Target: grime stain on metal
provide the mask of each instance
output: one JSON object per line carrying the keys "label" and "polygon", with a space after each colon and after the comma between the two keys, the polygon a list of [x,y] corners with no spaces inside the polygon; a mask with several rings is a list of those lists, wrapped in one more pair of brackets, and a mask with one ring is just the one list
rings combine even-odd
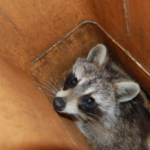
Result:
{"label": "grime stain on metal", "polygon": [[123,6],[125,14],[126,24],[128,37],[132,36],[132,31],[131,20],[130,13],[129,4],[128,0],[123,0]]}
{"label": "grime stain on metal", "polygon": [[137,65],[138,65],[138,67],[142,69],[144,73],[148,75],[150,78],[150,73],[145,69],[144,68],[135,58],[133,58],[131,54],[125,49],[116,41],[100,26],[97,22],[89,20],[86,20],[84,21],[74,28],[67,34],[61,39],[51,47],[47,50],[40,56],[33,61],[31,68],[31,73],[32,75],[33,68],[35,63],[48,53],[50,51],[60,43],[63,43],[66,38],[74,32],[78,28],[86,24],[94,24],[98,26],[106,35],[106,36],[112,40],[112,42],[116,44],[129,58]]}
{"label": "grime stain on metal", "polygon": [[24,38],[26,36],[22,33],[21,32],[21,31],[18,27],[7,15],[2,12],[2,10],[0,10],[0,15],[4,17],[5,19],[6,20],[13,25],[13,27],[18,33],[20,35]]}
{"label": "grime stain on metal", "polygon": [[101,8],[103,9],[101,9],[104,16],[105,16],[105,10],[103,4],[104,3],[100,0]]}

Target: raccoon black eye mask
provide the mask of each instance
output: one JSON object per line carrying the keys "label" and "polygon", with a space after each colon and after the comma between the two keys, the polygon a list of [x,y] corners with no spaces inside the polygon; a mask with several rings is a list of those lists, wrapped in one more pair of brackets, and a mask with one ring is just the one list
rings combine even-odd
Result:
{"label": "raccoon black eye mask", "polygon": [[86,112],[90,112],[94,109],[96,109],[94,108],[98,105],[97,104],[93,98],[89,95],[85,95],[79,99],[80,103],[78,106],[79,110],[85,111]]}
{"label": "raccoon black eye mask", "polygon": [[106,46],[99,44],[90,50],[87,58],[78,58],[73,66],[71,70],[66,77],[62,88],[55,96],[53,104],[56,111],[60,113],[64,113],[72,115],[76,118],[75,123],[79,129],[85,136],[89,142],[92,146],[94,150],[110,150],[108,149],[117,150],[146,150],[150,149],[149,145],[150,139],[150,117],[149,110],[146,108],[144,103],[149,103],[149,101],[141,90],[139,84],[134,81],[133,79],[114,63],[112,59],[108,56]]}
{"label": "raccoon black eye mask", "polygon": [[72,72],[67,76],[66,80],[65,78],[64,86],[63,90],[67,90],[69,88],[74,88],[78,83],[78,81],[74,74]]}

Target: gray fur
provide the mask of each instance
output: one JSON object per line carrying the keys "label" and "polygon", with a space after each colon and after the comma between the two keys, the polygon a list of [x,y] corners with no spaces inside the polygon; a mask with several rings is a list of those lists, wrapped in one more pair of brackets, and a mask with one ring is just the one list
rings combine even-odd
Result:
{"label": "gray fur", "polygon": [[[91,50],[87,58],[87,59],[78,58],[72,68],[72,72],[78,80],[78,84],[72,88],[67,87],[64,91],[59,91],[57,95],[62,96],[65,100],[66,104],[66,108],[59,113],[67,113],[73,115],[77,118],[76,124],[81,132],[85,135],[89,142],[92,146],[94,150],[148,150],[148,143],[145,141],[149,141],[150,123],[150,116],[148,112],[145,108],[143,102],[146,96],[142,97],[143,93],[141,94],[139,85],[132,80],[129,76],[112,61],[107,54],[106,46],[99,44]],[[82,101],[83,96],[88,94],[94,99],[94,103],[96,106],[92,107],[88,104],[90,111],[84,111],[85,108]]]}

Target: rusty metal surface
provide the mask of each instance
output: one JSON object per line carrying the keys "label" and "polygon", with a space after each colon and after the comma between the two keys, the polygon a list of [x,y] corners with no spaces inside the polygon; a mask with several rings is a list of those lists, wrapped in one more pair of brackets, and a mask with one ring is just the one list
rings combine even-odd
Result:
{"label": "rusty metal surface", "polygon": [[80,23],[85,20],[90,20],[98,22],[103,29],[116,41],[124,48],[129,51],[136,60],[150,73],[150,63],[149,42],[150,20],[150,9],[149,11],[150,1],[148,0],[141,1],[133,0],[124,0],[120,1],[116,0],[104,0],[76,0],[76,2],[72,1],[50,0],[41,1],[43,0],[36,0],[28,1],[22,0],[21,2],[18,0],[6,0],[4,1],[0,1],[0,47],[0,54],[6,58],[9,62],[14,64],[26,72],[31,75],[30,69],[32,64],[33,60],[38,57],[50,47],[59,40],[66,34]]}
{"label": "rusty metal surface", "polygon": [[[140,1],[132,0],[124,0],[120,1],[116,0],[112,1],[113,0],[81,0],[71,1],[51,0],[23,1],[17,0],[6,0],[4,1],[0,1],[0,55],[7,59],[12,64],[20,68],[29,75],[31,76],[31,65],[32,67],[32,74],[36,80],[47,85],[44,80],[51,82],[56,86],[56,82],[62,79],[78,56],[85,57],[89,50],[98,43],[104,43],[107,47],[114,58],[118,62],[135,78],[150,95],[150,79],[149,75],[150,71],[149,35],[150,27],[150,12],[149,8],[150,4],[149,0]],[[53,128],[49,127],[49,118],[51,117],[47,111],[56,116],[46,101],[40,101],[44,98],[33,87],[22,73],[17,69],[15,74],[8,65],[5,65],[5,61],[1,61],[0,67],[2,68],[0,74],[0,80],[2,84],[1,93],[2,98],[12,100],[5,104],[9,109],[5,110],[1,115],[8,115],[12,112],[24,114],[23,116],[16,115],[16,118],[11,118],[12,126],[9,125],[8,119],[3,116],[1,118],[4,122],[0,138],[5,139],[4,135],[8,135],[10,136],[10,140],[4,141],[3,148],[12,145],[11,141],[13,138],[16,143],[20,138],[23,142],[23,137],[19,137],[14,138],[14,134],[19,132],[25,135],[31,133],[33,136],[27,140],[38,142],[42,149],[43,147],[40,142],[45,143],[44,147],[51,146],[49,142],[52,139],[55,146],[57,140],[62,140],[56,138],[59,133],[53,133]],[[78,131],[71,122],[63,118],[62,120],[67,129],[66,133],[66,138],[71,139],[70,138],[70,134],[73,140],[69,146],[70,140],[68,142],[63,139],[61,144],[67,145],[69,149],[73,145],[76,147],[75,143],[78,143],[80,148],[90,149],[84,137]],[[60,39],[80,23],[86,19],[94,21],[98,23],[87,24],[82,26],[66,37],[62,41]],[[21,128],[26,125],[28,129],[34,128],[35,124],[40,124],[43,131],[39,133],[27,130],[26,132]],[[27,110],[35,108],[39,110],[32,113],[26,117],[24,113],[24,104]],[[45,122],[37,120],[31,116],[35,114],[40,116],[40,112],[46,120]],[[53,118],[58,127],[61,125],[59,118]],[[58,43],[51,50],[47,51],[54,43]],[[39,105],[35,106],[32,100],[37,101],[38,99]],[[24,91],[27,97],[20,103],[20,99],[24,97]],[[16,128],[16,124],[21,120],[21,126]],[[33,125],[28,124],[28,120],[32,122],[32,118],[34,121]],[[19,92],[19,96],[12,97],[13,94]],[[48,133],[52,132],[52,136],[49,137]],[[22,91],[23,86],[27,87]],[[37,148],[31,144],[31,147]],[[31,93],[27,92],[31,89]],[[6,130],[10,132],[6,134]],[[5,71],[8,71],[6,76]],[[53,83],[52,79],[56,80]],[[50,102],[52,100],[49,96]],[[41,57],[40,59],[35,59]],[[31,102],[25,100],[27,99]]]}
{"label": "rusty metal surface", "polygon": [[5,60],[0,56],[0,150],[56,150],[71,150],[73,149],[78,150],[79,148],[69,135],[66,129],[62,125],[58,117],[51,107],[45,96],[39,91],[33,80],[24,73],[17,68],[11,65]]}
{"label": "rusty metal surface", "polygon": [[2,0],[0,3],[0,54],[9,60],[10,63],[14,64],[26,72],[31,75],[30,69],[34,59],[39,56],[50,47],[64,36],[68,32],[86,18],[97,20],[96,14],[91,13],[94,8],[92,1],[88,0],[80,1],[82,0],[76,0],[76,2],[72,1],[52,0],[35,0],[29,1],[21,0],[23,1],[17,0]]}

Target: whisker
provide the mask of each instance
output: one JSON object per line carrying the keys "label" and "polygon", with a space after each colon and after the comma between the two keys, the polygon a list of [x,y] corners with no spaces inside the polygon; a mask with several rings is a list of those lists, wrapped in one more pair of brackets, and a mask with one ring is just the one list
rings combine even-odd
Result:
{"label": "whisker", "polygon": [[[93,127],[96,132],[97,132],[97,131],[93,124],[91,124],[93,123],[89,121],[91,120],[86,119],[87,122]],[[82,116],[81,115],[81,117],[82,117]]]}
{"label": "whisker", "polygon": [[[33,82],[36,84],[46,90],[50,92],[55,95],[56,93],[57,92],[53,91],[53,89],[48,88],[36,82]],[[42,91],[43,91],[43,90],[42,89]]]}
{"label": "whisker", "polygon": [[54,98],[55,96],[50,94],[44,93],[46,95],[50,96]]}
{"label": "whisker", "polygon": [[58,90],[62,90],[63,84],[62,82],[58,82],[57,84],[58,86]]}
{"label": "whisker", "polygon": [[55,94],[48,92],[50,91],[47,92],[43,90],[41,91],[45,94],[49,94],[53,96],[55,96]]}
{"label": "whisker", "polygon": [[73,119],[72,115],[69,114],[69,115],[74,121],[74,117]]}
{"label": "whisker", "polygon": [[[37,77],[38,80],[39,81],[41,82],[41,79],[43,79],[45,83],[46,82],[47,84],[45,84],[46,87],[54,89],[55,91],[58,92],[58,89],[56,88],[42,76],[38,74],[38,77]],[[54,84],[57,84],[53,80]],[[52,80],[52,78],[51,77],[49,77]],[[44,84],[44,83],[41,83]],[[39,77],[41,77],[39,78]],[[42,78],[40,79],[40,78]],[[47,85],[48,84],[48,85]]]}
{"label": "whisker", "polygon": [[99,117],[98,118],[100,117],[96,115],[88,112],[86,112],[86,113],[95,117]]}
{"label": "whisker", "polygon": [[87,120],[89,122],[96,132],[97,132],[97,130],[91,122]]}
{"label": "whisker", "polygon": [[58,85],[56,81],[53,80],[55,79],[53,79],[50,77],[49,77],[51,81],[52,81],[55,86],[56,84],[56,88],[58,92]]}
{"label": "whisker", "polygon": [[46,95],[50,96],[54,98],[55,96],[56,95],[51,92],[51,94],[46,92],[45,91],[41,89],[42,92]]}
{"label": "whisker", "polygon": [[[46,80],[43,76],[35,72],[37,75],[37,77],[35,78],[37,78],[39,83],[42,83],[41,86],[42,84],[41,88],[44,84],[45,87],[49,88],[47,89],[46,88],[43,89],[45,89],[49,91],[48,89],[49,89],[51,89],[50,93],[51,91],[51,93],[56,95],[57,92],[61,90],[62,90],[63,84],[63,82],[57,82],[59,81],[57,76],[55,74],[55,78],[53,78],[50,76],[48,77],[51,82],[52,82],[52,84]],[[41,80],[41,78],[44,82],[43,84]],[[46,71],[44,68],[43,69]],[[56,79],[57,77],[57,81]]]}
{"label": "whisker", "polygon": [[50,90],[54,92],[52,93],[57,93],[57,92],[54,88],[44,84],[45,86],[48,90],[49,91]]}
{"label": "whisker", "polygon": [[58,89],[57,89],[50,83],[46,80],[45,80],[48,84],[49,85],[57,92],[58,92]]}
{"label": "whisker", "polygon": [[48,84],[47,87],[52,89],[56,92],[58,92],[58,90],[50,83],[46,80],[43,80]]}
{"label": "whisker", "polygon": [[87,117],[85,118],[93,121],[96,121],[91,117],[87,115],[87,114],[80,110],[80,113],[85,116],[83,117]]}

